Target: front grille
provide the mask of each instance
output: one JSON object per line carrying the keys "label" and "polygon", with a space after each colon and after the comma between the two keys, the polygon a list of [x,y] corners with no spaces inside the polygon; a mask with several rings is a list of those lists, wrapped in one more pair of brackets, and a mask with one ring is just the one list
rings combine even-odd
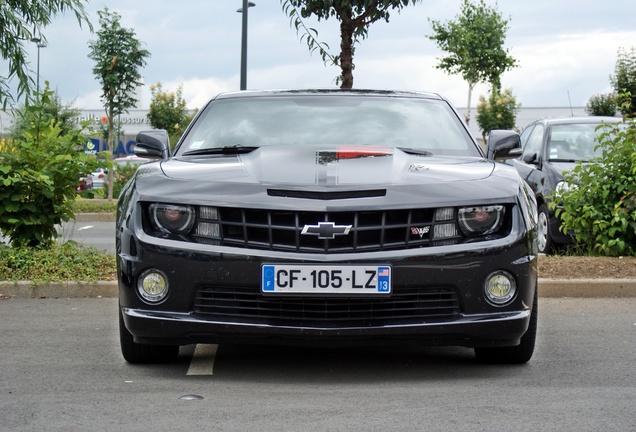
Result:
{"label": "front grille", "polygon": [[366,327],[448,321],[458,318],[460,311],[456,294],[452,291],[441,289],[419,289],[398,292],[387,298],[343,298],[283,297],[265,296],[251,289],[224,287],[208,287],[199,290],[196,297],[194,309],[195,316],[202,319],[233,322],[298,327]]}
{"label": "front grille", "polygon": [[[192,238],[198,242],[228,246],[289,252],[324,253],[367,252],[415,248],[429,246],[436,224],[449,224],[448,220],[440,222],[435,219],[435,209],[420,209],[338,212],[321,212],[274,210],[260,210],[240,208],[218,208],[217,220],[206,220],[199,215],[197,226],[212,225],[219,227],[214,231],[216,238],[196,234],[208,231],[195,227]],[[313,235],[302,235],[303,228],[307,225],[313,226],[325,220],[339,226],[351,226],[350,231],[347,235],[335,236],[331,239],[323,239]],[[458,230],[454,228],[457,233],[455,239],[461,238]],[[453,240],[452,235],[445,240]]]}

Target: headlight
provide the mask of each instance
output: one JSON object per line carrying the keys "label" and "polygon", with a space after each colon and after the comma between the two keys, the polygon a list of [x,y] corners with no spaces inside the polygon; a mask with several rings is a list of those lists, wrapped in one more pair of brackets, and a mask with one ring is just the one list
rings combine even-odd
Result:
{"label": "headlight", "polygon": [[489,206],[481,206],[461,208],[458,212],[458,217],[460,228],[466,236],[475,236],[491,234],[497,231],[501,226],[503,222],[505,209],[503,205],[493,205]]}
{"label": "headlight", "polygon": [[195,221],[195,212],[192,206],[165,204],[152,204],[150,207],[150,214],[151,222],[154,228],[164,233],[175,234],[185,234],[189,233],[193,226]]}

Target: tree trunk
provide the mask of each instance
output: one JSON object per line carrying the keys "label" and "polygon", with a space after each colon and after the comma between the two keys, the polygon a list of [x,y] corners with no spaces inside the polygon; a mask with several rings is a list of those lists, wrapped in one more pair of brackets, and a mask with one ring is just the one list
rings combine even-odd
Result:
{"label": "tree trunk", "polygon": [[113,142],[114,134],[114,124],[113,126],[114,115],[112,105],[108,109],[107,113],[108,125],[108,131],[107,140],[110,152],[109,157],[110,161],[108,173],[107,192],[107,197],[109,201],[113,199],[114,175],[114,168],[113,163],[115,147],[115,143]]}
{"label": "tree trunk", "polygon": [[468,83],[469,85],[468,96],[466,112],[465,119],[466,124],[469,125],[471,110],[471,102],[472,92],[474,88],[475,84],[470,82]]}
{"label": "tree trunk", "polygon": [[353,35],[355,27],[350,19],[343,19],[340,24],[341,38],[341,51],[340,56],[341,78],[341,84],[340,88],[345,89],[351,89],[353,85]]}

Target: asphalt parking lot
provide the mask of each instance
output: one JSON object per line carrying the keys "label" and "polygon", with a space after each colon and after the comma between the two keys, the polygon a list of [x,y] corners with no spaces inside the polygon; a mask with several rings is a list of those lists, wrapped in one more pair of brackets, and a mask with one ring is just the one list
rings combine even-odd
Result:
{"label": "asphalt parking lot", "polygon": [[16,299],[0,301],[2,323],[0,359],[0,430],[4,432],[25,431],[164,431],[168,430],[263,431],[392,431],[415,430],[438,431],[636,431],[636,370],[632,365],[636,354],[636,299],[543,299],[540,303],[539,337],[536,353],[528,364],[519,366],[488,366],[475,363],[472,351],[464,348],[382,347],[319,349],[243,346],[189,346],[182,348],[177,364],[140,366],[125,363],[119,352],[117,326],[117,299]]}

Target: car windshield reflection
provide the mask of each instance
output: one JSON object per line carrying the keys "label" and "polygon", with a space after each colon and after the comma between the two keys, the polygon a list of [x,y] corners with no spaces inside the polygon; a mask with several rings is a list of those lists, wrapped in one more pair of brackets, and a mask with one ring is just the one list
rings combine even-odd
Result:
{"label": "car windshield reflection", "polygon": [[209,154],[205,149],[211,149],[215,152],[226,153],[216,149],[230,149],[238,143],[250,148],[287,145],[300,146],[337,146],[342,145],[405,148],[411,153],[462,156],[478,156],[478,152],[464,127],[448,104],[444,100],[431,99],[356,97],[350,95],[346,97],[314,96],[263,97],[246,100],[241,98],[214,101],[207,106],[176,152],[177,156]]}
{"label": "car windshield reflection", "polygon": [[572,162],[581,161],[586,162],[597,157],[601,156],[600,150],[595,149],[598,145],[597,137],[603,130],[597,130],[599,125],[595,123],[582,123],[580,124],[559,124],[551,126],[548,147],[549,160],[556,162]]}

